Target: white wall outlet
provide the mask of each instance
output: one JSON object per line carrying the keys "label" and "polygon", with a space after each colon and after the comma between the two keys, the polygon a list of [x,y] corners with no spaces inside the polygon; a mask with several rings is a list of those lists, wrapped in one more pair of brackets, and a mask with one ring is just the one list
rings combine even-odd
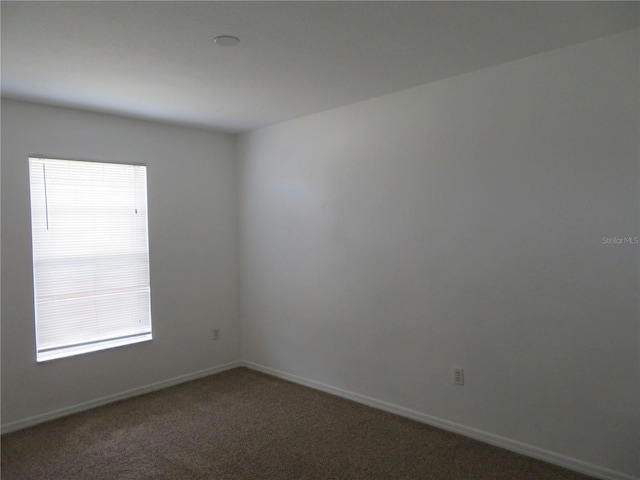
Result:
{"label": "white wall outlet", "polygon": [[217,328],[213,330],[213,339],[214,341],[218,341],[220,338],[220,332]]}
{"label": "white wall outlet", "polygon": [[460,368],[454,368],[454,384],[457,385],[464,385],[464,369]]}

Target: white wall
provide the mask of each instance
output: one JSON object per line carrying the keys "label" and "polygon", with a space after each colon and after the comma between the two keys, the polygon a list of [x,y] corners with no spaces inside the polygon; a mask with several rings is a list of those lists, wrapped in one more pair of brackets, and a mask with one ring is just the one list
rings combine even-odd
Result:
{"label": "white wall", "polygon": [[[31,419],[128,391],[239,360],[240,349],[238,307],[236,167],[234,137],[203,130],[191,129],[26,103],[2,100],[2,425],[23,424]],[[40,364],[35,363],[30,232],[28,155],[37,153],[56,157],[147,163],[148,169],[149,237],[154,341]],[[221,338],[217,343],[212,340],[213,327],[221,328]]]}
{"label": "white wall", "polygon": [[[550,458],[620,479],[640,475],[639,250],[637,245],[603,245],[602,237],[639,236],[639,105],[638,30],[505,64],[251,132],[239,140],[243,358],[276,371],[410,409],[533,450],[547,451]],[[465,368],[466,386],[453,386],[453,366]]]}

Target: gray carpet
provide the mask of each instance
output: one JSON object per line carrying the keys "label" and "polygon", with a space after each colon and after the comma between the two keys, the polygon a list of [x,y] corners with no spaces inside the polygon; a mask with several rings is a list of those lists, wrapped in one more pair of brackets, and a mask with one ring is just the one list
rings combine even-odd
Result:
{"label": "gray carpet", "polygon": [[2,480],[114,480],[155,479],[159,480],[238,479],[337,479],[538,480],[585,480],[589,477],[349,401],[243,368],[239,368],[157,392],[119,402],[2,436]]}

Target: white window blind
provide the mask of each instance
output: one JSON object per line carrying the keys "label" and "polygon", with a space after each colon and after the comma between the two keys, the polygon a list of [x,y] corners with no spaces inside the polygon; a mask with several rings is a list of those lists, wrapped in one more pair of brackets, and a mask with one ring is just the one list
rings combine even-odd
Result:
{"label": "white window blind", "polygon": [[146,166],[30,157],[30,166],[33,261],[37,360],[42,361],[139,342],[151,339],[151,327],[147,215]]}

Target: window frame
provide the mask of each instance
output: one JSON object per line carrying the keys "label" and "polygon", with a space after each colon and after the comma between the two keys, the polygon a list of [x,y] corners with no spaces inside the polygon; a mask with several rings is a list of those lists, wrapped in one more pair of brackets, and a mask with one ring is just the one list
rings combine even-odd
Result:
{"label": "window frame", "polygon": [[[151,295],[148,208],[148,165],[144,163],[117,161],[94,160],[71,158],[62,158],[53,156],[37,154],[30,154],[28,160],[30,201],[29,205],[31,244],[33,309],[35,359],[37,363],[115,348],[123,346],[146,342],[153,340],[153,331]],[[139,220],[144,227],[144,251],[136,254],[146,256],[145,261],[146,273],[143,277],[147,283],[143,287],[143,293],[146,305],[145,324],[141,328],[146,331],[125,335],[119,337],[113,335],[115,330],[110,330],[111,334],[103,334],[89,341],[72,343],[68,345],[41,348],[39,344],[38,317],[38,302],[39,298],[36,283],[43,272],[38,272],[36,265],[36,237],[34,219],[34,182],[32,169],[35,162],[44,164],[48,160],[58,163],[66,162],[70,165],[77,163],[84,163],[108,165],[118,167],[143,167],[142,179],[136,180],[136,175],[139,170],[134,170],[131,175],[131,184],[128,188],[137,194],[142,184],[145,199],[140,203],[134,202],[136,218],[138,214],[138,205],[144,205],[144,217]],[[95,252],[88,257],[94,262],[100,258],[100,252]],[[47,180],[45,176],[44,180],[45,198],[45,209],[49,209],[46,196]],[[93,295],[86,295],[94,299],[100,295],[97,290],[93,290]],[[101,177],[95,176],[92,181],[104,181],[105,175]],[[120,185],[125,186],[127,181],[121,180]],[[137,233],[138,245],[142,236]],[[52,256],[43,258],[55,259],[60,257]],[[47,211],[47,223],[49,215]],[[87,231],[93,231],[90,227]],[[99,272],[96,277],[100,276]]]}

